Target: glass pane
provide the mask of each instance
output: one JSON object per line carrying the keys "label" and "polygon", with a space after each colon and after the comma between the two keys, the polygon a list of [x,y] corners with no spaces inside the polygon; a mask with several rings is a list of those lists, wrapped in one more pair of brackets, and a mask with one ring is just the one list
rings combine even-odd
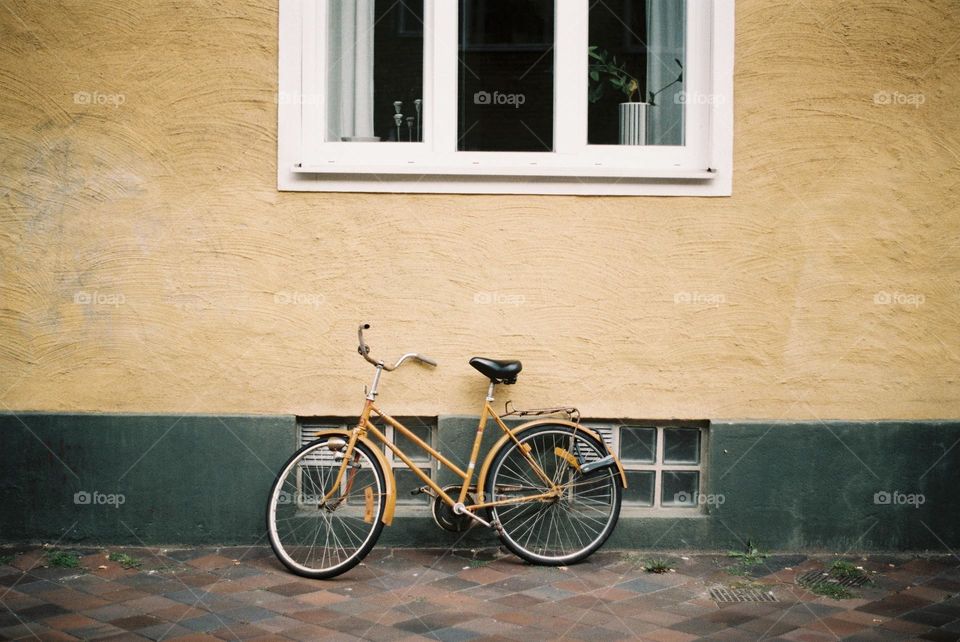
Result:
{"label": "glass pane", "polygon": [[656,452],[656,428],[648,428],[625,426],[620,429],[620,459],[627,462],[648,463],[654,463]]}
{"label": "glass pane", "polygon": [[[362,468],[355,473],[354,484],[355,489],[362,489],[369,485],[376,490],[376,483],[373,470],[369,468]],[[364,506],[366,502],[365,495],[357,490],[354,490],[348,498],[347,504],[351,505]],[[323,488],[322,480],[318,480],[317,486],[305,485],[304,488],[307,493],[316,492],[316,489]]]}
{"label": "glass pane", "polygon": [[[398,430],[394,430],[394,443],[410,458],[415,461],[429,461],[430,457],[428,453],[405,436]],[[433,446],[432,439],[432,425],[424,423],[423,421],[415,419],[404,419],[403,424],[418,437],[429,445]],[[403,461],[395,457],[398,462]]]}
{"label": "glass pane", "polygon": [[699,496],[699,472],[691,471],[662,471],[662,486],[661,505],[676,507],[697,507]]}
{"label": "glass pane", "polygon": [[623,502],[635,505],[646,506],[652,506],[654,497],[654,478],[655,472],[651,471],[626,471],[627,481],[627,487],[623,493]]}
{"label": "glass pane", "polygon": [[[425,494],[420,494],[412,495],[410,492],[425,485],[425,483],[411,470],[404,468],[395,468],[394,473],[396,481],[396,495],[398,503],[407,504],[414,504],[423,503],[430,500],[430,496]],[[422,471],[432,478],[430,469],[421,468]]]}
{"label": "glass pane", "polygon": [[651,145],[684,145],[684,105],[687,99],[683,77],[685,54],[685,0],[606,0],[591,4],[589,11],[589,45],[588,142],[592,144]]}
{"label": "glass pane", "polygon": [[361,142],[390,141],[413,142],[422,140],[425,116],[422,103],[423,89],[423,0],[331,0],[328,4],[327,67],[327,140]]}
{"label": "glass pane", "polygon": [[700,464],[700,430],[688,428],[664,428],[664,463],[689,464]]}
{"label": "glass pane", "polygon": [[460,58],[458,110],[458,150],[463,151],[553,151],[554,21],[554,0],[460,0],[459,54]]}

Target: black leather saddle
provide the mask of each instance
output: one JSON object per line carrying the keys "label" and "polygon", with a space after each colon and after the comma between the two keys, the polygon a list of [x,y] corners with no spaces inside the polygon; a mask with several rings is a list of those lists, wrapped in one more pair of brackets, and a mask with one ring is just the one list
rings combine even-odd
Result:
{"label": "black leather saddle", "polygon": [[522,371],[522,365],[520,361],[512,360],[498,360],[480,357],[475,357],[469,360],[470,365],[490,379],[495,383],[512,384],[516,382],[517,376]]}

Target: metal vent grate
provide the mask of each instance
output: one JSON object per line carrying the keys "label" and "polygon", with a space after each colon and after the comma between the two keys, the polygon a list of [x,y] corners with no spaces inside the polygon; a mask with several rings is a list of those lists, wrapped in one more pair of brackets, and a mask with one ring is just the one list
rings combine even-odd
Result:
{"label": "metal vent grate", "polygon": [[759,590],[750,588],[729,588],[721,586],[717,586],[710,589],[710,594],[713,600],[719,603],[763,602],[776,602],[777,599],[772,592]]}
{"label": "metal vent grate", "polygon": [[815,569],[801,575],[796,579],[796,583],[805,587],[813,587],[826,584],[831,584],[851,588],[861,587],[866,583],[868,578],[863,575],[837,577],[826,571]]}

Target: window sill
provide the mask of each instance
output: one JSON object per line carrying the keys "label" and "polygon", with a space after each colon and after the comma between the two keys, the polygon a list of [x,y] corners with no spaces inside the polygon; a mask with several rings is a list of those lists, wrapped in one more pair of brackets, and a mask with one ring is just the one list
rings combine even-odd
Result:
{"label": "window sill", "polygon": [[452,169],[418,165],[373,167],[330,163],[323,165],[302,165],[278,171],[278,186],[281,191],[473,194],[609,195],[632,196],[730,196],[732,192],[731,174],[714,170],[658,170],[638,176],[627,171],[596,168],[587,173],[580,168],[570,175],[558,176],[556,167],[537,167],[514,169],[509,173],[493,168]]}
{"label": "window sill", "polygon": [[549,165],[532,165],[524,167],[503,167],[476,165],[469,165],[457,167],[443,167],[427,165],[411,161],[403,165],[396,164],[378,166],[345,164],[332,161],[326,164],[296,165],[290,171],[299,174],[331,174],[354,175],[373,174],[380,176],[421,174],[439,178],[467,176],[526,177],[542,177],[566,180],[582,178],[622,178],[639,180],[652,179],[696,180],[712,180],[718,176],[717,170],[708,168],[698,170],[668,169],[644,171],[642,176],[637,176],[637,169],[599,166],[587,167],[561,167]]}

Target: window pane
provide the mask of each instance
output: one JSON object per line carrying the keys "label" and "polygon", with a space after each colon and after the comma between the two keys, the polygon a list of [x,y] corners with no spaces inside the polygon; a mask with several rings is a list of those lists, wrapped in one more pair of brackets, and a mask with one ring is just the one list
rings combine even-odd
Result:
{"label": "window pane", "polygon": [[684,145],[684,105],[687,99],[684,89],[683,71],[685,62],[685,0],[606,0],[591,4],[589,12],[589,72],[588,143],[593,144]]}
{"label": "window pane", "polygon": [[[430,500],[430,496],[425,494],[420,494],[412,495],[410,492],[425,485],[425,483],[411,470],[404,468],[396,468],[394,471],[396,482],[396,494],[397,502],[403,504],[414,504],[423,503]],[[431,471],[425,468],[421,468],[422,471],[432,478]]]}
{"label": "window pane", "polygon": [[699,494],[699,472],[677,471],[662,471],[662,486],[661,505],[676,507],[693,507],[697,506]]}
{"label": "window pane", "polygon": [[[347,503],[352,506],[366,506],[366,498],[365,493],[360,491],[369,485],[374,492],[377,487],[377,482],[373,470],[369,468],[362,468],[356,472],[354,480],[354,490],[348,497]],[[308,494],[318,494],[320,489],[325,488],[321,480],[316,480],[317,485],[304,485],[304,491]],[[318,501],[318,498],[312,501]]]}
{"label": "window pane", "polygon": [[[398,430],[394,429],[394,442],[404,453],[408,457],[415,461],[430,461],[430,456],[421,447],[417,445],[405,436]],[[423,441],[432,446],[432,425],[424,423],[423,421],[416,419],[405,420],[402,421],[407,428]],[[394,457],[399,462],[403,462],[398,457]]]}
{"label": "window pane", "polygon": [[654,463],[656,451],[656,428],[645,428],[629,426],[625,426],[620,429],[620,457],[622,461],[642,463]]}
{"label": "window pane", "polygon": [[664,428],[664,463],[689,464],[698,464],[700,460],[700,430],[688,428]]}
{"label": "window pane", "polygon": [[654,497],[654,478],[655,472],[651,471],[626,471],[627,481],[627,487],[623,493],[623,502],[635,505],[648,506],[652,506]]}
{"label": "window pane", "polygon": [[423,0],[331,0],[328,5],[327,70],[328,96],[327,141],[390,141],[415,142],[421,140],[425,115],[422,104],[423,88]]}
{"label": "window pane", "polygon": [[554,0],[460,0],[458,146],[459,151],[553,151],[554,24]]}

